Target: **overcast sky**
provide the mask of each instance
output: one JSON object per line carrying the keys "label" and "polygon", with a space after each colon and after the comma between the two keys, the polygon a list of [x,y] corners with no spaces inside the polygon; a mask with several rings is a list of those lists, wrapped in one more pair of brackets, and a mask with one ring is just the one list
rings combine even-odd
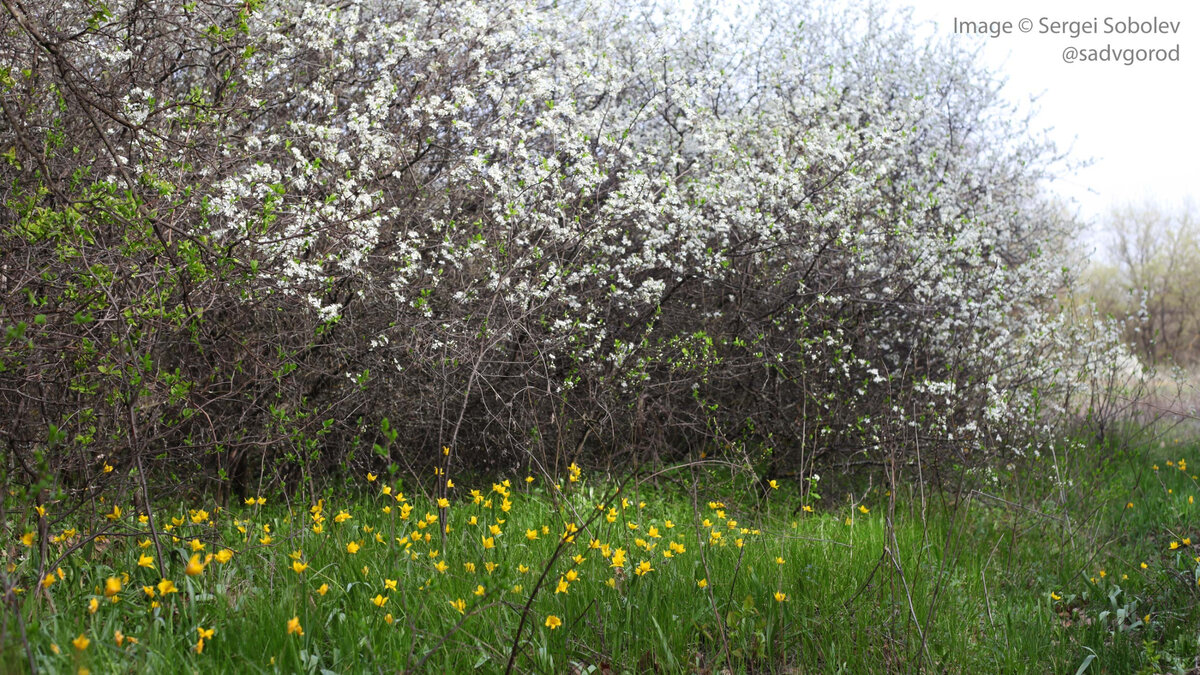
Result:
{"label": "overcast sky", "polygon": [[[1011,101],[1027,101],[1037,95],[1038,126],[1053,129],[1051,135],[1062,148],[1071,148],[1074,158],[1094,157],[1095,164],[1055,183],[1056,191],[1077,200],[1080,215],[1091,220],[1114,204],[1151,200],[1167,205],[1180,205],[1186,196],[1200,197],[1200,2],[1169,2],[1161,0],[1065,2],[1024,0],[988,3],[966,3],[954,0],[886,0],[896,7],[913,7],[914,17],[945,35],[954,32],[954,20],[1012,22],[1012,34],[995,37],[961,37],[972,44],[983,44],[985,60],[1008,77],[1007,94]],[[1100,49],[1110,44],[1113,48],[1178,48],[1179,62],[1111,63],[1064,63],[1063,50],[1069,46]],[[1135,21],[1177,22],[1178,32],[1154,35],[1104,34],[1106,17],[1116,22]],[[1093,21],[1100,34],[1060,35],[1041,34],[1043,16],[1048,21]],[[1020,32],[1020,19],[1031,19],[1034,28],[1028,34]]]}

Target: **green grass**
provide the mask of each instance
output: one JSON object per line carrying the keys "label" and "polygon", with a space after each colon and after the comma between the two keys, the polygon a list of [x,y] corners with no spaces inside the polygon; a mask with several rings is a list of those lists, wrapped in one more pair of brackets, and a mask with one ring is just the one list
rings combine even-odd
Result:
{"label": "green grass", "polygon": [[[793,484],[772,491],[716,473],[705,476],[692,493],[688,469],[675,472],[681,483],[629,485],[624,509],[603,478],[588,475],[558,491],[512,478],[509,512],[500,493],[482,484],[451,489],[448,539],[443,545],[437,524],[415,524],[438,507],[411,493],[407,519],[394,497],[380,494],[384,479],[325,495],[318,534],[308,504],[287,506],[282,496],[223,510],[201,500],[186,506],[210,512],[200,525],[183,504],[164,505],[154,514],[162,526],[183,521],[161,536],[167,573],[180,592],[150,599],[141,588],[159,583],[158,570],[137,565],[156,550],[127,506],[112,537],[86,544],[62,563],[63,578],[37,593],[38,544],[10,546],[6,555],[34,661],[45,672],[232,672],[503,671],[521,624],[514,672],[557,673],[610,667],[616,672],[846,672],[1073,673],[1086,663],[1086,672],[1185,672],[1196,655],[1200,530],[1195,530],[1200,487],[1176,462],[1184,457],[1200,472],[1200,455],[1194,446],[1152,444],[1102,457],[1096,448],[1077,448],[1059,459],[1070,478],[1055,484],[1043,459],[997,474],[994,486],[955,495],[911,486],[869,490],[864,502],[829,498],[812,513],[800,511]],[[15,617],[8,613],[0,670],[19,671],[29,667]],[[235,552],[226,564],[213,558],[197,576],[185,575],[193,538],[205,544],[199,555]],[[80,538],[78,534],[47,546],[51,560]],[[103,593],[109,577],[122,580],[116,603]],[[572,570],[580,576],[563,594],[554,591]],[[572,544],[561,541],[570,522],[581,526]],[[35,528],[33,517],[9,525],[18,533]],[[197,654],[198,628],[215,631]],[[619,572],[611,563],[615,548],[627,551]],[[96,519],[104,522],[111,505],[97,505]],[[298,618],[303,635],[287,632],[292,618]],[[71,643],[81,634],[91,642],[82,651]],[[666,558],[670,541],[686,549]],[[292,551],[308,568],[294,572]],[[644,559],[653,571],[634,573]]]}

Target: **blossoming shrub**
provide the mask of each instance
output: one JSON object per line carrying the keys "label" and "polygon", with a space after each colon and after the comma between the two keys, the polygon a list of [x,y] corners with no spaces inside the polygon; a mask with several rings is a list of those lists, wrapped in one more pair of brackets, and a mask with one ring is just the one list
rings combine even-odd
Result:
{"label": "blossoming shrub", "polygon": [[873,9],[765,2],[744,20],[726,22],[709,10],[644,12],[633,2],[223,2],[117,2],[98,5],[39,1],[7,5],[1,20],[5,224],[0,229],[0,412],[16,482],[127,492],[148,474],[182,482],[194,476],[291,482],[352,463],[415,469],[435,462],[557,470],[575,458],[593,465],[728,451],[769,473],[798,475],[834,461],[877,461],[886,452],[929,461],[1037,446],[1078,373],[1079,354],[1113,342],[1104,331],[1082,344],[1056,309],[1055,293],[1070,279],[1060,256],[1073,225],[1044,190],[1056,157],[1001,101],[998,82],[951,42],[918,42],[907,23]]}

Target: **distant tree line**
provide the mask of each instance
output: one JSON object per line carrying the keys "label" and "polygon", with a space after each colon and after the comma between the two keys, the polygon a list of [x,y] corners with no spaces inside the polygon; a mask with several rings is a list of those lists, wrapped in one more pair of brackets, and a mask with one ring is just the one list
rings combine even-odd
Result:
{"label": "distant tree line", "polygon": [[1088,287],[1101,311],[1122,321],[1125,339],[1146,363],[1179,365],[1188,368],[1200,365],[1200,221],[1194,204],[1188,203],[1174,209],[1148,203],[1140,205],[1127,205],[1115,208],[1101,220],[1100,234],[1104,248],[1088,273]]}

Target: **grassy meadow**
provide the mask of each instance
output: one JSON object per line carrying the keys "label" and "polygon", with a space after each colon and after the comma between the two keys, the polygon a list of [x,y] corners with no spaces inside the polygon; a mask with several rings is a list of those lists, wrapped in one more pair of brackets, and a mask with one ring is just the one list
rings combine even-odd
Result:
{"label": "grassy meadow", "polygon": [[[460,477],[440,504],[411,479],[368,474],[309,502],[269,493],[223,508],[203,497],[157,505],[158,544],[132,505],[95,502],[92,513],[30,512],[24,537],[6,547],[5,567],[21,617],[6,613],[1,670],[52,672],[504,672],[556,673],[685,672],[869,673],[878,672],[1132,673],[1190,672],[1197,650],[1200,544],[1197,446],[1156,440],[1112,451],[1089,446],[1059,460],[1061,480],[1051,481],[1048,457],[991,477],[963,473],[975,487],[954,491],[901,483],[894,493],[885,486],[749,481],[719,463],[700,462],[620,484],[573,468],[557,486],[538,477],[510,476],[497,482]],[[113,526],[104,538],[82,539],[99,520]],[[38,523],[50,524],[42,542]]]}

